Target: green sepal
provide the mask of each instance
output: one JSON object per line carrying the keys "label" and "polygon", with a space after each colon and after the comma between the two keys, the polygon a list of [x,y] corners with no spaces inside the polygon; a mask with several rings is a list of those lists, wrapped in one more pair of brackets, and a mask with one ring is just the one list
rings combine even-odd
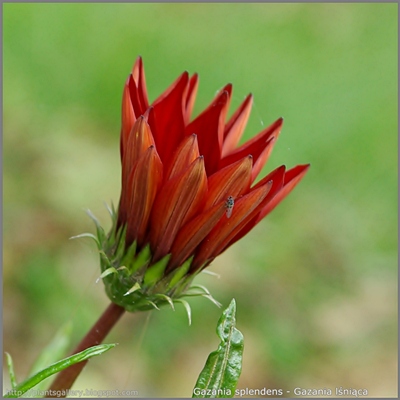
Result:
{"label": "green sepal", "polygon": [[120,264],[127,267],[127,268],[132,274],[135,270],[134,261],[135,259],[137,246],[137,242],[135,240],[135,242],[130,245],[130,246],[121,257],[117,257],[117,259],[121,259]]}
{"label": "green sepal", "polygon": [[[113,261],[116,260],[120,260],[124,257],[125,251],[125,240],[127,227],[126,225],[121,228],[119,228],[115,235],[112,232],[110,235],[109,242],[104,245],[106,253],[112,256]],[[133,245],[136,246],[136,243]]]}
{"label": "green sepal", "polygon": [[189,258],[191,259],[185,260],[187,261],[171,273],[171,276],[170,281],[168,285],[168,290],[172,289],[174,286],[178,284],[187,273],[189,271],[193,257]]}
{"label": "green sepal", "polygon": [[105,278],[106,277],[111,274],[117,274],[118,276],[118,272],[116,268],[115,267],[111,267],[103,271],[99,277],[96,281],[96,283],[101,279]]}
{"label": "green sepal", "polygon": [[147,286],[152,286],[154,285],[163,278],[164,272],[165,270],[171,255],[169,254],[168,254],[160,260],[148,268],[144,276],[144,285]]}
{"label": "green sepal", "polygon": [[217,329],[217,333],[221,341],[217,350],[210,354],[202,371],[200,374],[193,391],[193,398],[230,398],[234,396],[236,387],[241,373],[244,342],[242,333],[235,327],[236,321],[235,322],[236,304],[234,298],[228,307],[223,313],[218,322]]}
{"label": "green sepal", "polygon": [[87,237],[93,239],[96,243],[98,248],[101,249],[101,243],[99,241],[98,237],[90,233],[81,233],[83,234],[76,235],[69,238],[71,240]]}
{"label": "green sepal", "polygon": [[126,296],[136,291],[141,289],[141,287],[139,283],[137,282],[123,295]]}
{"label": "green sepal", "polygon": [[[151,249],[149,243],[138,249],[136,241],[126,247],[127,224],[117,225],[118,215],[113,206],[107,209],[112,219],[112,228],[106,237],[104,231],[100,226],[99,222],[89,210],[88,214],[96,224],[97,234],[97,241],[101,246],[99,251],[101,268],[101,274],[96,283],[102,278],[106,293],[112,302],[119,305],[129,312],[144,311],[169,304],[174,310],[174,301],[184,298],[197,272],[191,273],[190,268],[194,256],[172,271],[166,271],[171,255],[167,255],[153,265]],[[209,299],[215,304],[220,305],[206,289],[198,287],[199,293],[190,292],[187,296],[201,296]],[[191,318],[190,308],[187,302],[180,301],[185,306],[190,322]]]}
{"label": "green sepal", "polygon": [[170,297],[160,293],[154,295],[155,298],[159,298],[166,301],[171,307],[174,312],[175,310],[174,306],[173,301]]}
{"label": "green sepal", "polygon": [[191,309],[190,305],[186,300],[180,299],[174,299],[176,300],[172,300],[176,303],[181,303],[184,307],[186,311],[188,319],[189,327],[191,324]]}
{"label": "green sepal", "polygon": [[137,255],[132,257],[131,265],[128,268],[131,273],[133,273],[137,271],[147,264],[150,261],[151,255],[150,245],[146,245]]}
{"label": "green sepal", "polygon": [[158,306],[152,301],[150,300],[146,300],[143,302],[145,305],[149,305],[158,310],[160,310]]}
{"label": "green sepal", "polygon": [[111,208],[105,201],[104,204],[112,219],[114,221],[116,214],[114,206],[112,202],[111,203]]}
{"label": "green sepal", "polygon": [[100,257],[101,271],[103,272],[108,269],[111,268],[113,268],[109,259],[105,252],[102,250],[99,251]]}
{"label": "green sepal", "polygon": [[[193,297],[200,296],[205,298],[209,300],[218,307],[220,308],[222,305],[212,296],[210,292],[205,286],[201,285],[193,285],[185,292],[185,297]],[[192,290],[197,290],[195,289],[202,291],[200,292],[196,292],[192,293]]]}
{"label": "green sepal", "polygon": [[103,228],[101,226],[99,221],[98,220],[90,210],[86,210],[87,215],[93,220],[96,226],[97,237],[100,243],[100,244],[104,242],[106,238],[106,235]]}

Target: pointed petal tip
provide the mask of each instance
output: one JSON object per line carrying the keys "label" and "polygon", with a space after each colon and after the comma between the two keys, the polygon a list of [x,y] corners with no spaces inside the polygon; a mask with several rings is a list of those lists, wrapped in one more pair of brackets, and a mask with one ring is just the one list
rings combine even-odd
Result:
{"label": "pointed petal tip", "polygon": [[293,168],[299,170],[298,175],[300,175],[304,176],[307,172],[309,169],[311,165],[310,163],[306,164],[303,164]]}
{"label": "pointed petal tip", "polygon": [[132,68],[132,73],[135,69],[135,67],[139,67],[139,69],[143,68],[143,60],[141,55],[137,55],[139,56],[137,57]]}
{"label": "pointed petal tip", "polygon": [[185,70],[179,77],[177,80],[177,82],[186,81],[186,82],[189,81],[189,72]]}
{"label": "pointed petal tip", "polygon": [[148,107],[144,114],[139,118],[144,117],[147,122],[148,122],[149,119],[151,114],[153,114],[154,110],[155,109],[152,106]]}
{"label": "pointed petal tip", "polygon": [[298,174],[305,174],[307,172],[311,165],[310,163],[306,164],[301,164],[296,166],[290,169],[294,171],[299,171]]}
{"label": "pointed petal tip", "polygon": [[253,93],[249,93],[245,98],[244,102],[245,104],[252,103],[254,98],[254,97]]}

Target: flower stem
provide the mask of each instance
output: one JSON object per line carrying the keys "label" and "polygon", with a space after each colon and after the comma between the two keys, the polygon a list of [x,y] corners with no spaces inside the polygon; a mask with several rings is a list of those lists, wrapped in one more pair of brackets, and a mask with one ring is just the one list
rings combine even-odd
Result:
{"label": "flower stem", "polygon": [[[114,325],[115,325],[125,311],[124,308],[114,303],[111,303],[86,335],[72,353],[74,354],[96,345],[101,344]],[[72,365],[59,373],[54,381],[48,390],[48,393],[46,397],[65,397],[67,394],[67,390],[71,388],[76,379],[86,364],[88,360]]]}

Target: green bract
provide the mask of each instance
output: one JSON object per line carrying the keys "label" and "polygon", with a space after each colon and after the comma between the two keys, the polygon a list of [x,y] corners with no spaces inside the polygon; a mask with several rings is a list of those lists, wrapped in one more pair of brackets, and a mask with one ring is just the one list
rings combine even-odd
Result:
{"label": "green bract", "polygon": [[198,285],[190,286],[196,274],[187,274],[193,258],[188,259],[184,264],[169,273],[164,273],[170,257],[170,254],[155,263],[151,263],[152,255],[148,244],[138,252],[136,241],[127,248],[125,245],[126,227],[117,228],[117,215],[113,207],[109,210],[112,220],[112,229],[107,236],[96,217],[88,210],[88,214],[96,225],[96,235],[86,234],[78,235],[73,238],[90,237],[96,242],[100,255],[101,274],[99,279],[103,280],[108,297],[114,303],[119,305],[129,312],[144,311],[168,305],[174,309],[174,303],[182,303],[186,308],[190,323],[190,306],[181,298],[187,296],[202,296],[221,306],[204,286]]}

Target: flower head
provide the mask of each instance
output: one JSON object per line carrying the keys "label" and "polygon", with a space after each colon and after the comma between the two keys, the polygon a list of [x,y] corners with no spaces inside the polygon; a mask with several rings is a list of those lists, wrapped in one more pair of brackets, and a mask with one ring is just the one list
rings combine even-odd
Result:
{"label": "flower head", "polygon": [[206,267],[216,257],[247,233],[282,201],[305,175],[309,165],[300,165],[288,170],[282,165],[254,184],[255,180],[268,159],[281,129],[283,120],[279,119],[246,143],[238,145],[249,117],[253,95],[248,95],[240,106],[227,121],[227,116],[233,85],[227,84],[200,115],[191,120],[191,115],[198,85],[198,76],[185,72],[164,92],[153,103],[149,103],[142,59],[138,57],[124,87],[122,103],[122,123],[120,141],[120,149],[122,168],[122,187],[118,212],[112,211],[114,224],[108,237],[98,228],[102,259],[102,276],[110,299],[131,311],[149,308],[182,296],[196,274]]}

